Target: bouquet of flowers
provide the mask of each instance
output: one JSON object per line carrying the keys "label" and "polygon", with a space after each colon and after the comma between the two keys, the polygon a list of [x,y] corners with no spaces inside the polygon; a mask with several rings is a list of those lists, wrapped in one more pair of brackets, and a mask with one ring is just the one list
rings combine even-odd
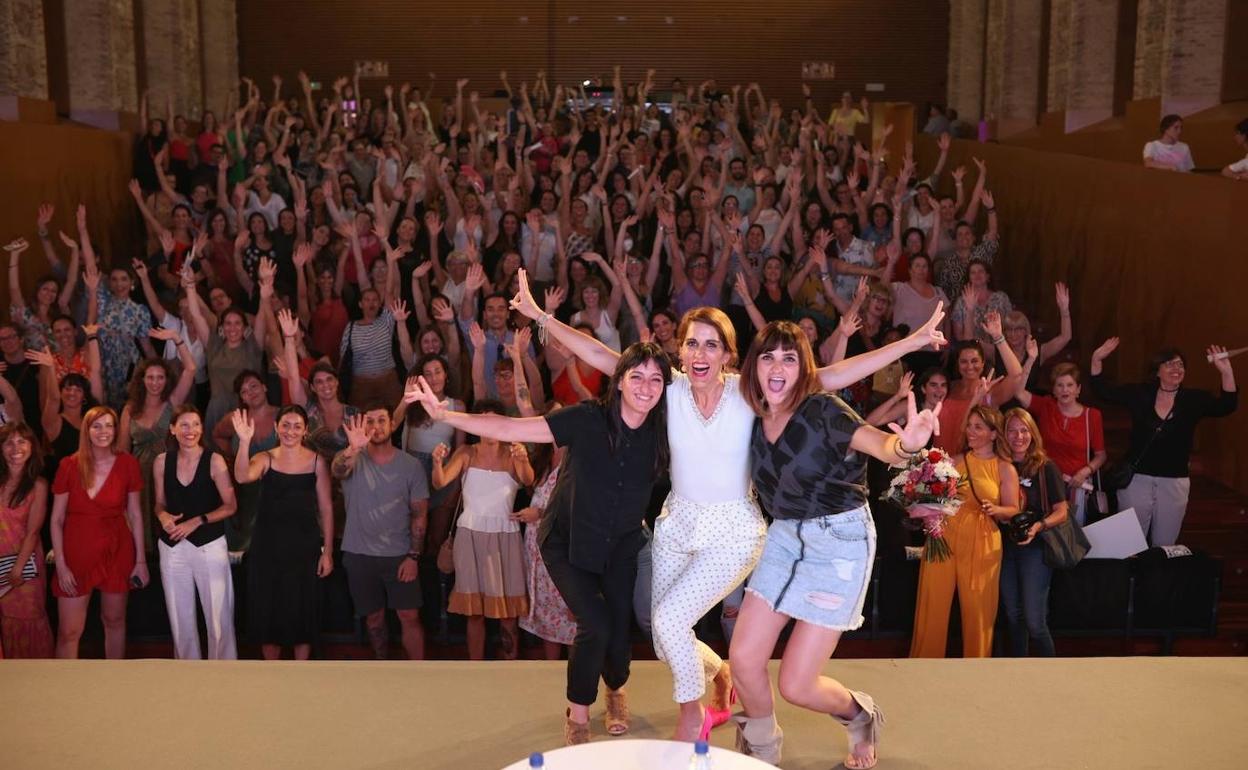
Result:
{"label": "bouquet of flowers", "polygon": [[927,537],[922,554],[926,561],[937,562],[946,560],[950,554],[949,546],[943,535],[947,520],[956,513],[962,501],[956,495],[960,476],[949,456],[943,450],[932,448],[916,457],[895,475],[882,499],[897,504],[906,510],[909,518],[917,523]]}

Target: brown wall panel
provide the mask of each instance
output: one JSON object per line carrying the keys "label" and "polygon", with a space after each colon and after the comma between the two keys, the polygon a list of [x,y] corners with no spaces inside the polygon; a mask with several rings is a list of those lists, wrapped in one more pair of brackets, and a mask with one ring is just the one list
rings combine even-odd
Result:
{"label": "brown wall panel", "polygon": [[[799,106],[801,61],[833,61],[837,80],[811,83],[821,111],[846,88],[860,96],[867,82],[885,83],[885,91],[868,95],[874,101],[943,101],[947,66],[948,4],[945,0],[823,0],[781,0],[769,3],[661,2],[599,3],[571,0],[523,4],[490,2],[447,6],[398,0],[373,0],[363,5],[309,0],[239,3],[240,72],[256,79],[268,96],[271,74],[281,74],[291,86],[300,67],[327,87],[335,75],[346,74],[356,59],[389,60],[391,81],[425,84],[429,70],[438,72],[440,96],[453,94],[455,77],[470,77],[470,88],[486,93],[498,87],[497,70],[507,68],[516,87],[541,67],[551,73],[551,82],[571,83],[610,72],[613,65],[621,63],[625,80],[640,80],[652,66],[662,87],[677,75],[692,85],[714,75],[722,87],[758,81],[768,97]],[[380,93],[380,84],[364,82],[365,95]]]}

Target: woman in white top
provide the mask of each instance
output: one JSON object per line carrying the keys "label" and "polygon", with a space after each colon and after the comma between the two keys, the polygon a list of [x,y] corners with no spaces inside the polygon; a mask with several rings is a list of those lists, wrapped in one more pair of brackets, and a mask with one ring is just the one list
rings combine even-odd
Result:
{"label": "woman in white top", "polygon": [[[439,444],[432,454],[432,482],[437,490],[462,477],[463,509],[458,519],[453,544],[455,584],[449,600],[448,611],[467,616],[467,643],[470,660],[484,660],[485,618],[500,619],[500,658],[516,659],[518,651],[518,618],[528,613],[522,536],[519,525],[511,516],[517,490],[534,482],[534,475],[525,446],[519,443],[506,444],[484,437],[479,443],[460,447],[452,453],[446,444]],[[487,400],[478,403],[473,412],[504,415],[502,403]]]}
{"label": "woman in white top", "polygon": [[[675,737],[691,741],[728,717],[731,686],[730,672],[718,655],[694,636],[693,625],[747,577],[760,555],[767,526],[750,492],[749,451],[755,416],[740,392],[739,375],[726,371],[737,360],[732,322],[719,309],[703,307],[686,312],[677,335],[683,372],[676,374],[668,388],[667,432],[670,446],[672,490],[656,523],[653,544],[653,638],[656,654],[670,666],[674,680],[674,698],[681,706]],[[906,339],[819,370],[822,387],[831,391],[846,387],[906,354],[945,340],[937,328],[944,314],[939,307],[927,323]],[[583,360],[604,372],[612,372],[619,354],[543,312],[529,293],[527,274],[520,272],[520,291],[511,304]],[[701,703],[708,678],[716,682],[712,708],[704,710]]]}
{"label": "woman in white top", "polygon": [[1182,118],[1176,114],[1168,114],[1162,118],[1159,129],[1160,138],[1146,144],[1142,153],[1145,167],[1183,172],[1190,172],[1195,167],[1189,146],[1179,140],[1182,129]]}
{"label": "woman in white top", "polygon": [[575,326],[583,322],[592,328],[597,339],[617,353],[622,349],[620,333],[616,324],[622,300],[622,293],[619,279],[614,271],[601,256],[593,252],[585,252],[580,256],[585,260],[598,264],[610,282],[612,287],[605,307],[601,302],[604,292],[605,286],[601,280],[594,276],[587,277],[580,287],[579,305],[582,308],[571,316],[570,325]]}
{"label": "woman in white top", "polygon": [[[890,284],[893,299],[893,325],[906,325],[910,329],[917,329],[928,320],[938,306],[948,305],[949,301],[942,288],[932,285],[931,280],[933,274],[931,257],[927,253],[911,254],[909,265],[909,281]],[[929,345],[923,351],[926,355],[911,368],[920,370],[936,365],[936,349]]]}

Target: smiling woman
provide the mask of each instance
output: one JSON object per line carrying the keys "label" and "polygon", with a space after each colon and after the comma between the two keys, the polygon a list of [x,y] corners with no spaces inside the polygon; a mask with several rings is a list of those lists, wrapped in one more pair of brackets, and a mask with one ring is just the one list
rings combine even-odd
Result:
{"label": "smiling woman", "polygon": [[868,455],[890,464],[905,463],[924,447],[936,427],[940,406],[919,412],[910,393],[904,429],[892,424],[893,436],[867,424],[839,398],[823,393],[808,337],[795,323],[777,320],[762,328],[742,366],[741,393],[759,419],[754,420],[749,452],[752,482],[762,507],[772,516],[765,547],[751,577],[729,650],[733,677],[746,714],[736,719],[744,752],[776,764],[780,759],[782,733],[776,722],[767,665],[780,634],[791,619],[797,621],[783,656],[779,681],[781,697],[797,705],[832,716],[849,728],[850,755],[844,760],[847,768],[873,767],[881,713],[870,696],[844,688],[839,682],[818,674],[846,630],[858,629],[875,552],[876,534],[867,500],[866,461]]}
{"label": "smiling woman", "polygon": [[577,633],[569,663],[565,738],[569,745],[589,741],[588,708],[596,701],[599,678],[607,682],[607,731],[618,735],[628,730],[628,711],[623,689],[629,674],[632,596],[637,574],[637,554],[645,540],[641,525],[654,481],[667,463],[665,390],[672,377],[666,355],[655,343],[636,343],[622,352],[602,399],[582,402],[541,417],[511,418],[496,414],[466,414],[449,410],[421,377],[408,388],[404,400],[421,403],[432,419],[476,435],[500,441],[554,443],[568,450],[539,531],[542,557],[552,579],[577,621]]}

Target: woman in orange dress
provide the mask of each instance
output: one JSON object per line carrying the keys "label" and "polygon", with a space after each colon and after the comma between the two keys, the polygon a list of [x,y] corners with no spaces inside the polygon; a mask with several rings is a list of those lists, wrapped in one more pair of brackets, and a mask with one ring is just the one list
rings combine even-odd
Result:
{"label": "woman in orange dress", "polygon": [[[47,658],[52,656],[53,642],[46,611],[46,569],[40,531],[46,512],[48,482],[42,478],[37,439],[31,428],[23,423],[10,423],[0,428],[0,449],[4,453],[0,466],[0,556],[16,555],[12,570],[6,575],[0,575],[0,658]],[[23,568],[33,555],[37,574],[31,579],[23,578]]]}
{"label": "woman in orange dress", "polygon": [[101,614],[105,635],[105,656],[110,659],[124,659],[127,591],[148,585],[149,575],[142,540],[141,502],[142,474],[135,456],[117,450],[118,422],[116,413],[106,406],[96,406],[83,417],[78,451],[62,460],[53,484],[54,499],[51,517],[51,533],[56,564],[55,595],[58,599],[59,618],[56,649],[57,658],[76,658],[92,591],[101,591]]}

